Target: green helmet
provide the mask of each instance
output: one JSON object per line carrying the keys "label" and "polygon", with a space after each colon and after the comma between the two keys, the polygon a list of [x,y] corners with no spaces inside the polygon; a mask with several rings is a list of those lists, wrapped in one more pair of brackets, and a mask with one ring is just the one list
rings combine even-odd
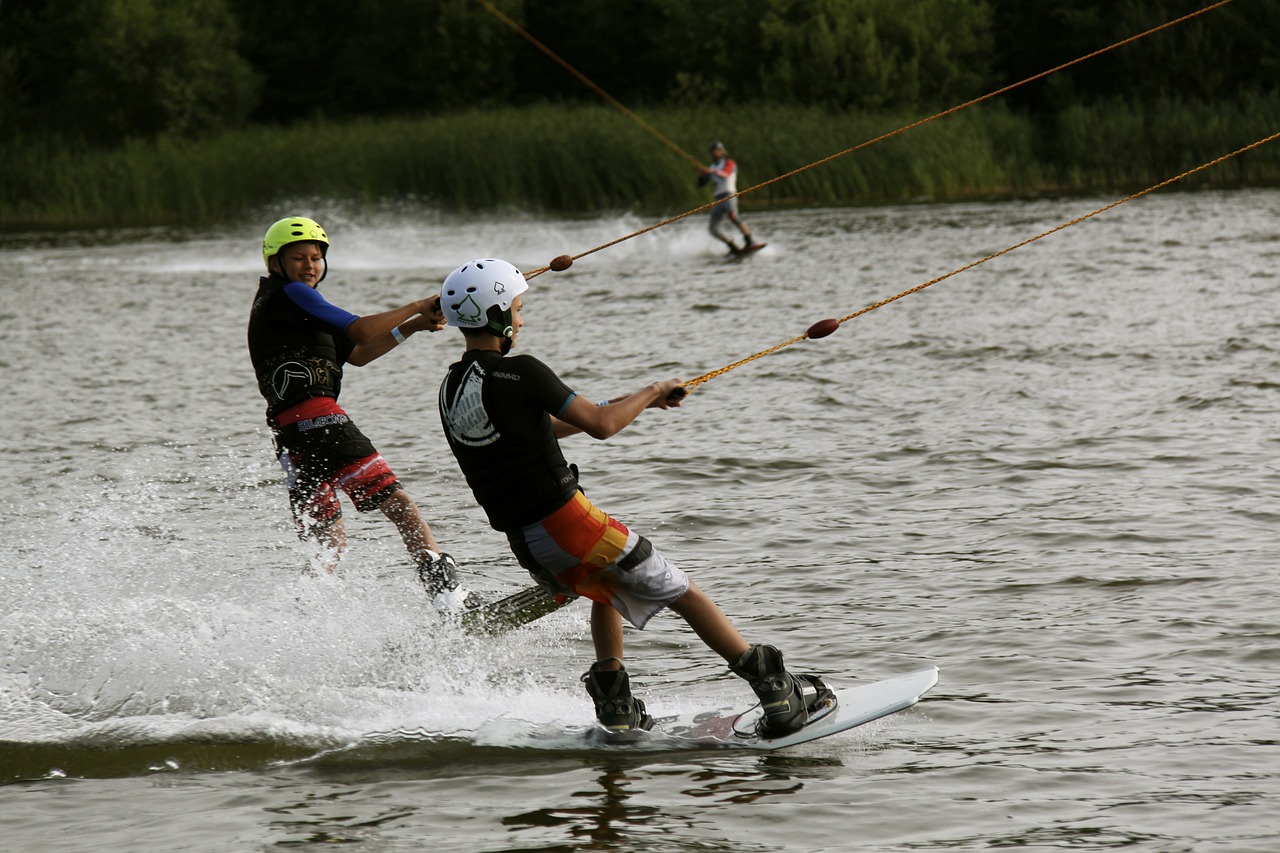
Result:
{"label": "green helmet", "polygon": [[262,249],[264,261],[270,273],[270,259],[274,256],[286,245],[297,242],[315,242],[321,244],[323,254],[327,256],[329,244],[326,232],[320,224],[306,217],[289,217],[280,220],[271,225],[264,236]]}

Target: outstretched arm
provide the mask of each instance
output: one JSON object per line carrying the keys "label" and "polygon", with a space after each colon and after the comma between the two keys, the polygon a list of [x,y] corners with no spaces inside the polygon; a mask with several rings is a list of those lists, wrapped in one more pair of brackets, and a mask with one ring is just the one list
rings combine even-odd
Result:
{"label": "outstretched arm", "polygon": [[346,327],[345,334],[357,344],[347,362],[356,366],[364,366],[394,348],[400,342],[392,334],[392,329],[398,329],[402,337],[407,337],[419,331],[436,331],[444,327],[444,318],[439,306],[439,295],[419,300],[396,309],[361,317]]}
{"label": "outstretched arm", "polygon": [[581,396],[576,396],[559,418],[553,419],[553,426],[557,439],[583,431],[595,439],[607,439],[629,425],[647,407],[666,409],[681,405],[684,394],[680,378],[650,384],[637,392],[613,399],[602,405],[593,404]]}

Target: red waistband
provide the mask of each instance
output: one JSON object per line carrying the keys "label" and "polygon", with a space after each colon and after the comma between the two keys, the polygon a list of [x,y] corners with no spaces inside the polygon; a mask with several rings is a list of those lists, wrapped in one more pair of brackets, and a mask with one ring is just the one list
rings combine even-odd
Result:
{"label": "red waistband", "polygon": [[327,397],[311,398],[288,409],[278,415],[273,419],[276,425],[281,427],[291,425],[299,421],[330,414],[345,414],[344,410],[338,405],[335,399]]}

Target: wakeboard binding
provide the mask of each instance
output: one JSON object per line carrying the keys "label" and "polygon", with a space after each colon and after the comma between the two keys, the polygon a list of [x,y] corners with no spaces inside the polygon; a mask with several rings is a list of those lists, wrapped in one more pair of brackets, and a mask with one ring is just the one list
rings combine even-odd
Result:
{"label": "wakeboard binding", "polygon": [[837,701],[833,692],[817,675],[789,673],[785,668],[782,654],[777,648],[767,645],[752,645],[729,669],[747,681],[759,699],[763,715],[758,726],[758,734],[764,738],[776,738],[795,732],[834,709]]}

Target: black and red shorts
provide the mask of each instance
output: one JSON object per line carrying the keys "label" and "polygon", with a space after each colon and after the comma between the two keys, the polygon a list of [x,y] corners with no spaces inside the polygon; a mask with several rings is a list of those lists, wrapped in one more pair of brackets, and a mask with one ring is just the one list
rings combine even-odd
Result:
{"label": "black and red shorts", "polygon": [[278,458],[284,471],[292,510],[301,536],[330,525],[343,515],[336,490],[345,491],[357,510],[363,512],[378,508],[401,485],[388,464],[333,398],[312,398],[271,419]]}

